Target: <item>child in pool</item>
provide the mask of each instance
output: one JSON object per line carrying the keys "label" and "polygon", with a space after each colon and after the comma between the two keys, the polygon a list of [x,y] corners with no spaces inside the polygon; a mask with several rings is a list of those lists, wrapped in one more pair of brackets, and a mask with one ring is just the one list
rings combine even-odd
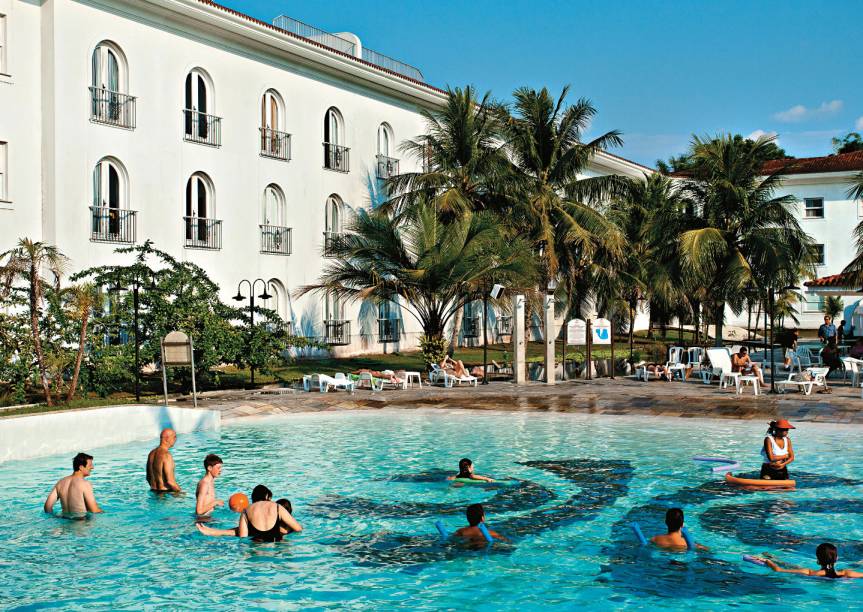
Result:
{"label": "child in pool", "polygon": [[477,480],[487,482],[495,482],[492,478],[475,474],[472,461],[468,458],[464,458],[459,461],[459,473],[455,476],[448,477],[447,480],[462,479],[466,479]]}
{"label": "child in pool", "polygon": [[[684,524],[684,514],[681,508],[671,508],[666,513],[665,521],[667,528],[667,533],[654,536],[650,539],[651,543],[661,548],[676,550],[688,548],[687,542],[683,536],[682,531]],[[707,548],[697,543],[695,547],[701,550],[708,550]]]}
{"label": "child in pool", "polygon": [[[461,528],[455,531],[453,535],[475,540],[483,540],[486,538],[478,526],[485,521],[483,505],[478,503],[469,505],[466,510],[466,515],[469,525]],[[510,541],[493,530],[487,528],[489,534],[495,539],[503,541]]]}
{"label": "child in pool", "polygon": [[765,558],[755,558],[755,560],[762,562],[773,571],[784,573],[790,573],[811,576],[833,578],[863,578],[863,573],[850,570],[836,570],[835,565],[838,560],[838,550],[836,546],[830,543],[821,543],[816,550],[816,559],[821,568],[817,570],[805,568],[782,568],[775,561]]}
{"label": "child in pool", "polygon": [[790,429],[796,429],[785,418],[770,422],[768,431],[763,443],[761,451],[762,464],[760,474],[760,479],[771,480],[788,480],[789,478],[787,466],[795,460],[795,456],[792,443],[788,435]]}

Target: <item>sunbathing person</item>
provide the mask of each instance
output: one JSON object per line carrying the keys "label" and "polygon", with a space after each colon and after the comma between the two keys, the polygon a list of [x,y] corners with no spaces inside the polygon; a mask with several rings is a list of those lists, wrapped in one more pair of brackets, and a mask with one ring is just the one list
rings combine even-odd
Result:
{"label": "sunbathing person", "polygon": [[[389,370],[381,371],[377,371],[365,368],[362,368],[351,373],[358,376],[358,375],[366,373],[371,375],[374,378],[381,379],[387,382],[398,385],[402,384],[404,379],[404,371],[402,370],[395,372]],[[399,378],[398,373],[403,376]]]}
{"label": "sunbathing person", "polygon": [[[468,506],[466,510],[466,515],[469,525],[456,530],[453,535],[470,539],[475,541],[480,540],[485,540],[485,537],[478,526],[485,521],[484,510],[482,504],[476,503]],[[492,538],[504,541],[510,541],[491,529],[487,529]]]}
{"label": "sunbathing person", "polygon": [[457,378],[461,378],[469,375],[469,374],[462,360],[454,360],[446,354],[443,360],[439,364],[440,368],[447,372],[447,373]]}
{"label": "sunbathing person", "polygon": [[655,373],[657,377],[661,380],[670,382],[672,378],[671,372],[668,367],[662,364],[654,363],[649,363],[639,366],[644,368],[650,373]]}
{"label": "sunbathing person", "polygon": [[45,502],[43,508],[46,513],[53,513],[53,509],[57,501],[61,502],[62,511],[64,515],[79,515],[87,512],[96,513],[102,512],[96,501],[91,483],[85,480],[92,472],[94,468],[92,456],[84,453],[78,453],[73,460],[73,473],[61,479],[55,484]]}
{"label": "sunbathing person", "polygon": [[[670,508],[666,513],[665,521],[667,528],[667,533],[654,536],[649,541],[660,548],[676,550],[689,548],[682,532],[684,525],[684,512],[679,508]],[[704,546],[696,544],[696,547],[701,550],[708,550]]]}
{"label": "sunbathing person", "polygon": [[773,571],[785,573],[790,573],[811,576],[831,578],[863,578],[863,573],[850,570],[836,570],[835,565],[838,560],[838,550],[836,546],[830,543],[821,543],[816,549],[816,559],[821,568],[817,570],[805,568],[781,568],[773,559],[753,557],[752,559],[758,562],[762,562]]}
{"label": "sunbathing person", "polygon": [[742,346],[736,354],[732,355],[732,371],[740,373],[745,376],[749,376],[753,375],[757,377],[762,386],[765,384],[762,372],[759,366],[754,363],[749,356],[747,347]]}
{"label": "sunbathing person", "polygon": [[[241,513],[237,528],[231,529],[214,529],[199,522],[195,525],[202,534],[210,536],[225,536],[248,537],[257,542],[274,542],[281,541],[285,535],[295,532],[301,532],[302,528],[291,514],[292,507],[290,501],[286,499],[281,499],[276,502],[271,501],[272,493],[265,485],[257,485],[252,493],[252,504]],[[269,529],[258,529],[265,524],[273,524]]]}
{"label": "sunbathing person", "polygon": [[475,474],[472,461],[468,458],[464,458],[459,461],[459,472],[457,475],[448,477],[447,480],[466,479],[488,482],[495,482],[492,478]]}

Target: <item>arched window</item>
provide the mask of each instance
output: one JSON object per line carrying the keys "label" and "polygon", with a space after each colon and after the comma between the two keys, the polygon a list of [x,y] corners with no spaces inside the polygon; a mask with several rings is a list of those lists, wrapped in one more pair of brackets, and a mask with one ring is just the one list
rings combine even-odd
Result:
{"label": "arched window", "polygon": [[276,184],[269,184],[264,191],[262,202],[261,228],[261,252],[274,254],[289,255],[291,251],[291,241],[290,228],[286,227],[287,223],[286,206],[284,192]]}
{"label": "arched window", "polygon": [[285,107],[283,99],[274,89],[268,89],[261,98],[261,105],[260,131],[261,135],[261,154],[265,156],[285,160],[290,159],[290,146],[289,136],[285,131]]}
{"label": "arched window", "polygon": [[340,112],[335,107],[331,107],[325,112],[324,123],[324,168],[344,172],[348,172],[349,168],[349,148],[344,146],[345,140],[345,122]]}
{"label": "arched window", "polygon": [[185,220],[186,245],[207,248],[220,248],[220,233],[218,229],[221,222],[214,219],[215,215],[215,192],[212,181],[205,173],[197,172],[190,176],[186,184],[185,193]]}
{"label": "arched window", "polygon": [[262,225],[285,227],[286,223],[286,207],[284,194],[280,187],[274,184],[269,184],[264,191],[262,217]]}
{"label": "arched window", "polygon": [[378,129],[378,135],[377,150],[378,154],[383,156],[392,157],[392,149],[393,137],[392,128],[386,123],[382,123]]}
{"label": "arched window", "polygon": [[184,84],[184,126],[186,139],[207,144],[220,145],[220,123],[219,118],[213,115],[215,109],[214,88],[211,80],[208,74],[200,68],[195,68],[188,73]]}
{"label": "arched window", "polygon": [[340,297],[334,293],[327,293],[325,296],[324,313],[326,321],[340,321],[344,319],[344,306]]}
{"label": "arched window", "polygon": [[329,256],[339,247],[339,242],[342,238],[344,218],[344,203],[337,194],[333,194],[327,198],[325,209],[324,255]]}
{"label": "arched window", "polygon": [[268,293],[272,296],[261,303],[263,307],[274,311],[285,321],[289,323],[287,314],[288,312],[288,301],[287,292],[283,283],[277,279],[269,279],[268,288]]}
{"label": "arched window", "polygon": [[377,176],[382,179],[386,179],[399,174],[399,160],[393,157],[394,153],[394,141],[393,132],[391,127],[388,123],[383,123],[378,127],[377,138]]}
{"label": "arched window", "polygon": [[128,210],[127,196],[128,192],[127,177],[125,170],[119,161],[109,156],[100,160],[94,167],[92,178],[92,228],[91,239],[97,241],[124,242],[134,242],[134,212]]}
{"label": "arched window", "polygon": [[134,108],[135,98],[128,95],[128,69],[125,55],[117,45],[109,41],[103,41],[94,49],[91,59],[91,119],[97,122],[134,129],[135,117]]}

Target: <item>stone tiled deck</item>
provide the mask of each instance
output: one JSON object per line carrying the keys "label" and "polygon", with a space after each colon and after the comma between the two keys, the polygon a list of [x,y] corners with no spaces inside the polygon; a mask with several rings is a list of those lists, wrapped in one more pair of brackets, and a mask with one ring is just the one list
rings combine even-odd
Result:
{"label": "stone tiled deck", "polygon": [[253,416],[331,410],[363,410],[389,408],[432,408],[494,410],[571,412],[614,415],[639,415],[689,418],[696,417],[739,419],[767,418],[781,416],[792,420],[863,424],[863,401],[860,388],[852,389],[847,382],[831,381],[832,393],[807,396],[794,392],[783,395],[762,394],[756,398],[748,387],[740,397],[731,389],[722,390],[715,384],[708,386],[698,382],[638,382],[630,378],[570,381],[552,386],[532,382],[519,387],[507,382],[493,382],[487,386],[445,388],[423,385],[422,389],[390,390],[373,393],[367,389],[353,392],[337,391],[326,393],[285,390],[280,394],[275,390],[216,392],[199,399],[199,407],[221,410],[224,420]]}

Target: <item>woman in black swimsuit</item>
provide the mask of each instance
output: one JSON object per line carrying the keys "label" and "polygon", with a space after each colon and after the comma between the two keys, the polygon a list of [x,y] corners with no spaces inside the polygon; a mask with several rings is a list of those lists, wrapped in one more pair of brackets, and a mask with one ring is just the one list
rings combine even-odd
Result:
{"label": "woman in black swimsuit", "polygon": [[[291,515],[291,503],[285,499],[281,499],[277,502],[272,502],[272,493],[265,485],[257,485],[252,492],[252,504],[241,513],[238,525],[235,529],[215,529],[198,523],[197,527],[204,535],[217,536],[229,536],[248,537],[257,542],[277,542],[282,540],[284,536],[290,533],[303,531],[301,526]],[[268,524],[272,524],[270,528],[262,528]]]}

